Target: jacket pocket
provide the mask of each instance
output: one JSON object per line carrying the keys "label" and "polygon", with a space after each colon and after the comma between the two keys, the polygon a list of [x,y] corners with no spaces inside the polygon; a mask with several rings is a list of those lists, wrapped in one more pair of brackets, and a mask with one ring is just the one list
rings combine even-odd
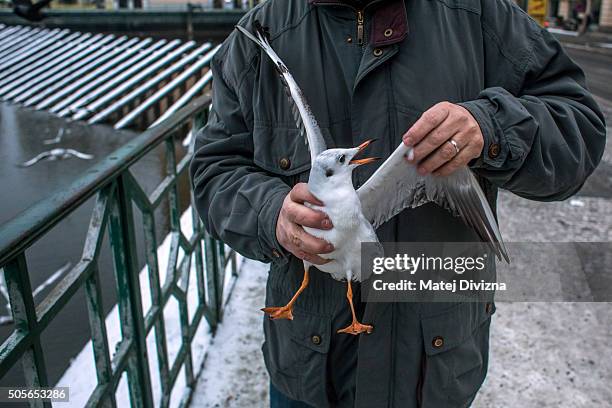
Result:
{"label": "jacket pocket", "polygon": [[289,398],[304,402],[317,407],[327,407],[328,403],[326,390],[327,372],[327,355],[329,351],[331,336],[331,321],[329,317],[314,314],[296,307],[293,312],[294,320],[275,320],[265,319],[264,328],[266,339],[262,348],[264,358],[271,380],[278,389]]}
{"label": "jacket pocket", "polygon": [[254,162],[260,167],[269,172],[283,176],[290,177],[309,170],[310,166],[310,154],[305,139],[296,128],[283,127],[260,123],[255,123],[253,131],[254,155]]}
{"label": "jacket pocket", "polygon": [[450,408],[469,407],[486,376],[488,363],[490,318],[494,310],[494,304],[472,303],[463,303],[442,314],[422,319],[421,324],[423,332],[425,354],[423,364],[421,396],[421,407],[428,408]]}

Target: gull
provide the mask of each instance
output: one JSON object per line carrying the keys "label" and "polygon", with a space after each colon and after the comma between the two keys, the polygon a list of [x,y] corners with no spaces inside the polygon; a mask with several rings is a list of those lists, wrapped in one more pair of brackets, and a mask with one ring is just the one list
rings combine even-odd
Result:
{"label": "gull", "polygon": [[[311,163],[308,185],[310,191],[324,206],[305,204],[309,207],[325,213],[332,222],[333,228],[327,231],[304,227],[307,232],[332,244],[335,251],[320,256],[329,262],[315,267],[321,271],[330,274],[335,280],[347,280],[347,297],[352,315],[352,324],[337,332],[355,335],[372,332],[373,326],[359,322],[354,311],[351,281],[361,281],[361,242],[379,243],[375,229],[405,209],[433,202],[462,218],[467,225],[475,229],[482,240],[487,242],[498,258],[510,261],[493,213],[473,173],[466,166],[447,176],[419,175],[415,165],[405,160],[413,155],[412,147],[408,147],[402,142],[365,183],[356,191],[352,183],[352,172],[357,166],[373,162],[376,158],[355,159],[357,155],[365,149],[373,140],[366,141],[356,148],[343,149],[339,148],[328,149],[316,120],[301,90],[286,66],[270,45],[265,31],[259,22],[254,21],[254,34],[239,25],[235,27],[260,47],[272,61],[285,87],[296,124],[309,148]],[[287,305],[280,307],[269,307],[261,309],[273,319],[293,319],[292,310],[298,297],[308,286],[310,264],[304,260],[304,277],[301,285]]]}
{"label": "gull", "polygon": [[79,152],[79,151],[72,149],[57,148],[47,151],[43,152],[39,154],[33,158],[25,162],[20,164],[19,166],[24,167],[29,167],[37,163],[42,160],[51,160],[66,159],[72,157],[74,157],[85,160],[90,160],[94,158],[94,156],[89,154]]}
{"label": "gull", "polygon": [[49,139],[43,140],[43,144],[48,145],[60,143],[63,137],[64,133],[64,129],[63,127],[59,129],[55,137],[51,139]]}

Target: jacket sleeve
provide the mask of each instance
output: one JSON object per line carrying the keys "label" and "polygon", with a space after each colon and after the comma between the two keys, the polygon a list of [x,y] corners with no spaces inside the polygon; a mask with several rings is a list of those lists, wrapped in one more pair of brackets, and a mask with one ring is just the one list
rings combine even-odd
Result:
{"label": "jacket sleeve", "polygon": [[526,198],[544,201],[565,199],[578,191],[600,161],[605,147],[605,127],[603,115],[587,89],[583,72],[564,52],[560,44],[548,31],[541,28],[515,5],[505,0],[493,1],[483,0],[481,20],[484,41],[485,63],[484,68],[485,88],[475,100],[460,104],[471,112],[481,127],[485,143],[482,156],[472,164],[473,170],[494,184]]}
{"label": "jacket sleeve", "polygon": [[[208,232],[214,237],[223,241],[244,256],[265,262],[276,261],[282,264],[286,259],[286,254],[276,240],[276,222],[285,196],[291,188],[279,178],[266,172],[254,164],[252,126],[248,126],[244,113],[252,111],[247,101],[239,101],[239,87],[248,81],[234,80],[223,71],[223,64],[239,64],[239,61],[232,61],[231,54],[227,52],[228,47],[222,47],[211,64],[214,79],[213,84],[213,104],[207,125],[196,134],[194,152],[190,168],[190,172],[195,199],[195,206]],[[226,41],[231,42],[234,35]]]}

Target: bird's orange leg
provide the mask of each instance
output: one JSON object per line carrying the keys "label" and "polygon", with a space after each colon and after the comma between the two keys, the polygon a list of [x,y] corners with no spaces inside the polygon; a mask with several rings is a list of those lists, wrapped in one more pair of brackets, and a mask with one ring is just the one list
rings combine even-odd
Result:
{"label": "bird's orange leg", "polygon": [[337,331],[337,333],[345,333],[355,335],[365,332],[369,334],[373,331],[373,326],[367,325],[361,323],[357,320],[353,303],[353,295],[352,290],[351,279],[346,282],[348,286],[347,291],[347,299],[348,299],[352,314],[352,324],[345,328]]}
{"label": "bird's orange leg", "polygon": [[261,309],[264,312],[269,315],[271,319],[286,319],[293,320],[293,313],[292,315],[293,306],[296,301],[298,297],[308,285],[309,281],[309,268],[305,268],[303,280],[301,285],[292,298],[285,306],[279,307],[268,307]]}

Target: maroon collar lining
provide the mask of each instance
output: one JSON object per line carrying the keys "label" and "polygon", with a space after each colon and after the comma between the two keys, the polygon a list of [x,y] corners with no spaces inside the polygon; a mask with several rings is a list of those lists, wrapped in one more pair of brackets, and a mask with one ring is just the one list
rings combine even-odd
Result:
{"label": "maroon collar lining", "polygon": [[[386,0],[381,2],[377,2],[373,5],[372,20],[370,35],[370,41],[373,47],[386,46],[404,41],[409,31],[408,26],[406,9],[404,0]],[[357,9],[358,3],[354,2],[338,0],[307,0],[314,5],[347,5]],[[367,8],[369,4],[364,5]]]}

